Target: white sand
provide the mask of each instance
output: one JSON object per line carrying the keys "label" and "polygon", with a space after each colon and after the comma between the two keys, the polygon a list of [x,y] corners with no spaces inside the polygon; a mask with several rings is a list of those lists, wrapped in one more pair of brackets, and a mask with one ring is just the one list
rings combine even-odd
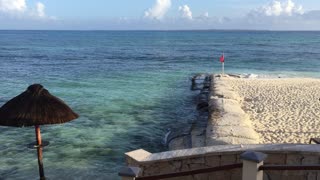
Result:
{"label": "white sand", "polygon": [[260,139],[260,143],[308,143],[309,139],[313,137],[320,137],[320,79],[299,78],[273,79],[244,79],[240,78],[224,77],[221,80],[230,87],[233,92],[239,96],[238,100],[245,113],[249,115],[251,121],[254,129],[259,135]]}

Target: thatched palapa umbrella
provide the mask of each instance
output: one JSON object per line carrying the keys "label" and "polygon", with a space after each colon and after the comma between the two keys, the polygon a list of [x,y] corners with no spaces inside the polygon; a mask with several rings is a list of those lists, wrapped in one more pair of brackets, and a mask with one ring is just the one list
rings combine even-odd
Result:
{"label": "thatched palapa umbrella", "polygon": [[51,124],[58,124],[67,122],[72,120],[78,118],[78,115],[72,111],[72,109],[66,105],[63,101],[56,97],[51,94],[39,84],[35,84],[28,87],[26,91],[15,97],[9,101],[0,108],[0,125],[5,126],[23,127],[26,126],[35,126],[36,137],[38,158],[39,170],[40,179],[45,179],[42,160],[42,143],[40,131],[40,125]]}

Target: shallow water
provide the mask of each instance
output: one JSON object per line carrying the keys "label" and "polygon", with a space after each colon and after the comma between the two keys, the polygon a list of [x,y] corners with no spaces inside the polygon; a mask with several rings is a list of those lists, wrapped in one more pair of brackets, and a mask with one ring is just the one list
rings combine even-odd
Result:
{"label": "shallow water", "polygon": [[[271,32],[215,31],[113,31],[0,31],[0,105],[22,92],[32,83],[41,83],[53,94],[61,98],[80,115],[80,119],[61,125],[42,126],[43,139],[51,142],[44,150],[44,163],[46,176],[50,179],[115,179],[119,168],[124,164],[124,152],[142,148],[151,152],[159,152],[167,149],[161,142],[168,128],[182,127],[195,118],[196,113],[193,99],[194,93],[190,91],[190,75],[200,72],[220,72],[219,57],[223,51],[226,57],[225,72],[247,74],[256,74],[260,77],[319,77],[320,59],[320,32]],[[14,128],[0,127],[0,179],[35,179],[38,175],[36,152],[25,145],[35,140],[33,128]]]}

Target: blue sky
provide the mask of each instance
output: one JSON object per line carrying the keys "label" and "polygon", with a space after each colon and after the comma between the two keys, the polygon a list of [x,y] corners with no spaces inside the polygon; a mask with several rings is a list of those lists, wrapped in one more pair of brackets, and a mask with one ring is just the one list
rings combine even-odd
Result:
{"label": "blue sky", "polygon": [[200,0],[119,0],[115,1],[107,0],[6,0],[0,0],[0,29],[73,29],[90,30],[139,29],[246,29],[287,30],[320,30],[320,0]]}

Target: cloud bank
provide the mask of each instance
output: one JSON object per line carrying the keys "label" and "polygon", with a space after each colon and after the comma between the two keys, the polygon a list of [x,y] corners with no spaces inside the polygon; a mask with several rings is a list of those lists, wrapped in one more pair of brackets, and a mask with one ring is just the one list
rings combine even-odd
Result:
{"label": "cloud bank", "polygon": [[294,3],[294,0],[270,0],[269,3],[248,11],[249,12],[241,17],[229,17],[209,16],[208,12],[198,15],[194,15],[189,5],[178,5],[178,16],[170,17],[165,16],[171,6],[171,1],[169,0],[164,1],[158,0],[152,8],[145,12],[145,17],[149,17],[157,20],[161,19],[161,22],[157,21],[153,23],[154,27],[162,27],[158,29],[236,29],[272,30],[313,30],[320,29],[320,11],[305,11],[302,5]]}
{"label": "cloud bank", "polygon": [[[165,0],[154,0],[154,4],[148,9],[139,13],[144,12],[144,17],[101,18],[103,19],[56,19],[46,14],[46,7],[43,3],[38,2],[34,5],[28,4],[28,0],[0,0],[0,28],[9,29],[37,29],[88,30],[168,30],[221,29],[267,30],[320,30],[320,10],[307,11],[301,5],[294,2],[296,0],[270,0],[269,3],[262,4],[253,9],[248,9],[247,14],[245,11],[242,16],[232,17],[225,17],[218,14],[214,15],[215,11],[210,11],[210,17],[209,12],[200,10],[196,12],[193,7],[187,4],[182,4],[181,1]],[[203,7],[209,9],[211,7]]]}
{"label": "cloud bank", "polygon": [[278,30],[320,30],[320,22],[318,17],[320,17],[320,11],[305,11],[302,5],[298,5],[291,0],[275,0],[267,4],[252,10],[243,18],[239,19],[233,19],[233,23],[235,20],[239,21],[238,26],[244,26],[248,29],[255,29]]}
{"label": "cloud bank", "polygon": [[304,14],[304,11],[302,5],[297,5],[291,0],[284,1],[280,1],[274,0],[274,1],[257,9],[252,11],[251,13],[256,14],[268,16],[285,16],[300,15]]}

